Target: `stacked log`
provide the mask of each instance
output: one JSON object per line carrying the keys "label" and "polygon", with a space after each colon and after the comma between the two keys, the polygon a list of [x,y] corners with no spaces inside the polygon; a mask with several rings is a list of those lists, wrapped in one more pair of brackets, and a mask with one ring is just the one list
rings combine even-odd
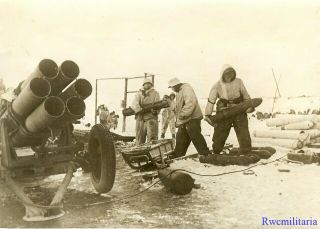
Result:
{"label": "stacked log", "polygon": [[318,144],[320,147],[320,115],[313,114],[311,115],[279,115],[266,121],[266,125],[270,128],[267,130],[257,130],[253,132],[253,141],[260,143],[268,143],[273,145],[283,147],[289,149],[288,158],[290,160],[299,161],[303,163],[308,164],[318,160],[315,160],[316,154],[312,153]]}
{"label": "stacked log", "polygon": [[289,129],[296,130],[307,129],[311,129],[316,127],[320,127],[320,115],[286,115],[278,114],[275,118],[269,119],[266,123],[268,127],[275,127],[283,129],[288,129],[288,124],[289,126],[290,124]]}

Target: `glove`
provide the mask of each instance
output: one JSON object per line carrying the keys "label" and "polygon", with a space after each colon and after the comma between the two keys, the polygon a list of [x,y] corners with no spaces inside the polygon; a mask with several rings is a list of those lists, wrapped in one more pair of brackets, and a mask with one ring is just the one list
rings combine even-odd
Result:
{"label": "glove", "polygon": [[249,107],[246,111],[246,113],[251,113],[255,111],[255,108],[253,107]]}

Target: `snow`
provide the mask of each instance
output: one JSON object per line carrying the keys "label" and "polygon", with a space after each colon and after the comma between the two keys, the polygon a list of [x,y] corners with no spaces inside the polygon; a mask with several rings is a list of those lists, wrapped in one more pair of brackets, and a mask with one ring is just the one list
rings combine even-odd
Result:
{"label": "snow", "polygon": [[[80,169],[74,176],[65,197],[65,204],[66,216],[56,221],[44,224],[27,224],[20,219],[23,215],[22,205],[6,192],[2,185],[0,189],[0,227],[86,227],[167,228],[261,228],[262,217],[267,217],[271,219],[286,219],[290,217],[311,218],[319,220],[320,200],[318,191],[320,187],[320,168],[317,164],[305,165],[290,163],[283,158],[279,161],[273,161],[286,155],[290,151],[284,148],[276,147],[277,151],[270,159],[260,161],[258,166],[251,168],[253,175],[247,175],[242,172],[213,177],[192,175],[197,184],[201,185],[200,189],[193,189],[190,194],[183,196],[174,195],[165,189],[160,182],[149,190],[136,197],[122,201],[110,202],[128,195],[132,195],[147,188],[159,179],[155,179],[151,182],[142,180],[142,175],[147,173],[140,173],[132,170],[124,162],[121,156],[117,154],[117,172],[115,184],[110,193],[100,195],[96,194],[91,184],[89,174],[83,174]],[[179,160],[170,166],[174,168],[179,168],[201,174],[218,174],[248,168],[241,166],[217,166],[199,163],[198,159]],[[300,104],[315,104],[318,98],[299,98],[285,100],[302,110],[306,109]],[[64,175],[50,177],[44,180],[45,188],[52,191],[56,189]],[[264,121],[259,121],[249,115],[250,131],[267,128]],[[209,146],[211,145],[212,128],[203,122],[203,132]],[[237,141],[233,130],[227,142],[237,145]],[[83,205],[97,202],[105,202],[104,204],[88,207]],[[188,154],[196,153],[192,144],[189,149]],[[288,168],[289,172],[280,172],[279,170]],[[286,105],[283,112],[292,106]],[[273,162],[268,165],[264,162]]]}

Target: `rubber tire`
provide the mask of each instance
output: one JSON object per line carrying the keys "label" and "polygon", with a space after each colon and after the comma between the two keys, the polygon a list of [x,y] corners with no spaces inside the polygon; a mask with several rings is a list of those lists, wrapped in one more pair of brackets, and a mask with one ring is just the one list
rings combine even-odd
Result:
{"label": "rubber tire", "polygon": [[[91,165],[94,170],[96,166],[100,166],[100,170],[95,175],[95,171],[92,170],[90,173],[91,182],[95,189],[99,193],[105,193],[109,192],[112,188],[115,180],[116,170],[116,161],[115,154],[116,152],[112,136],[109,130],[101,124],[98,124],[93,126],[90,132],[88,144],[88,151],[91,158],[93,159],[92,162],[96,162]],[[101,147],[101,153],[97,148]],[[96,157],[100,155],[100,159]],[[98,173],[99,177],[96,176]]]}

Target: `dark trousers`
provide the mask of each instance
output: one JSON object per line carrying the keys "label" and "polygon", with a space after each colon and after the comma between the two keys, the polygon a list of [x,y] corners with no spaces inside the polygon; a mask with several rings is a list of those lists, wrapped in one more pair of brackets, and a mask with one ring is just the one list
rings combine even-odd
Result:
{"label": "dark trousers", "polygon": [[200,155],[205,155],[209,153],[209,149],[208,148],[205,140],[202,134],[201,133],[201,120],[199,119],[193,119],[188,122],[180,126],[178,129],[176,137],[176,146],[174,150],[174,156],[176,157],[180,157],[185,155],[190,144],[192,142]]}
{"label": "dark trousers", "polygon": [[248,124],[247,114],[240,114],[232,118],[218,123],[214,129],[213,139],[213,149],[214,153],[219,153],[222,151],[226,141],[228,137],[232,126],[234,127],[236,133],[240,148],[241,153],[245,153],[251,150],[252,145],[251,144],[251,139],[249,131]]}

